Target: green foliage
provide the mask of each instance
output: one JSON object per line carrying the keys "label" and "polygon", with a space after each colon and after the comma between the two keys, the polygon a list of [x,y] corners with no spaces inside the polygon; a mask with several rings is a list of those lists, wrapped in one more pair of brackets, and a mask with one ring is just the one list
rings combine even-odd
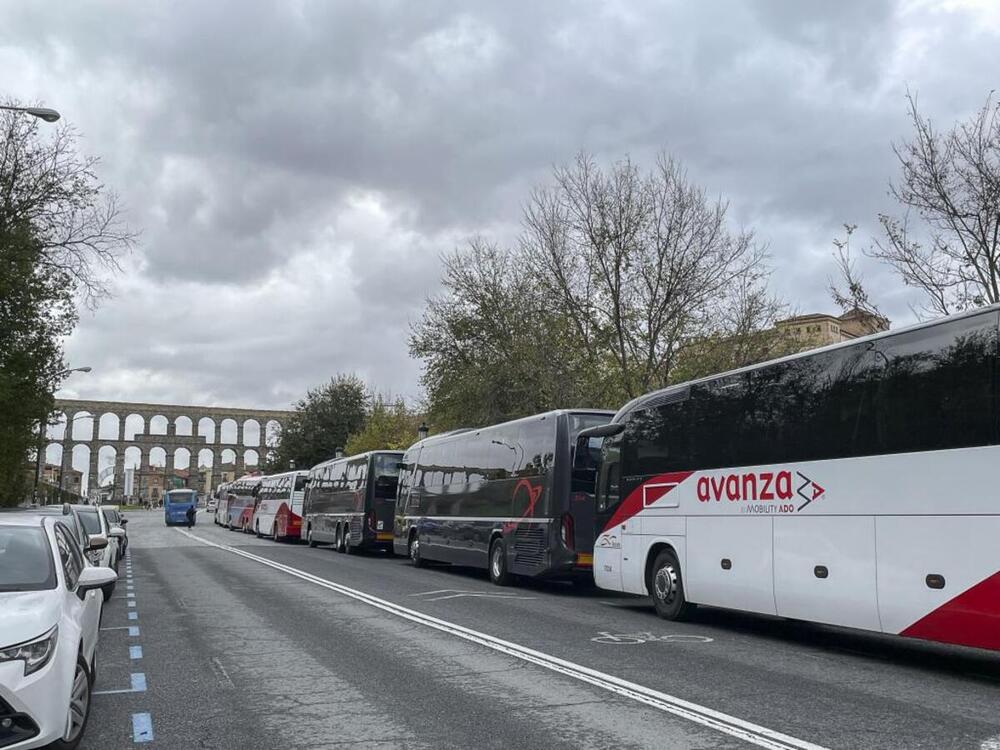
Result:
{"label": "green foliage", "polygon": [[380,394],[375,394],[369,401],[366,421],[363,429],[351,435],[347,441],[345,452],[350,455],[376,450],[404,450],[417,441],[417,430],[422,420],[421,415],[408,407],[402,397],[391,401]]}
{"label": "green foliage", "polygon": [[36,446],[35,430],[41,422],[46,422],[53,403],[53,390],[64,368],[60,340],[72,330],[76,317],[70,286],[63,273],[40,262],[41,248],[25,225],[4,226],[0,234],[0,488],[0,504],[15,504],[25,496],[25,484],[32,474],[26,471],[26,458]]}
{"label": "green foliage", "polygon": [[479,239],[443,258],[445,294],[429,301],[422,319],[411,328],[410,354],[424,360],[423,382],[430,406],[427,419],[436,432],[457,427],[491,424],[555,408],[604,404],[595,369],[587,366],[583,350],[576,343],[570,321],[544,304],[545,297],[535,280],[513,255]]}
{"label": "green foliage", "polygon": [[296,467],[304,469],[333,457],[337,448],[345,448],[349,436],[362,430],[366,420],[367,392],[365,383],[355,375],[340,374],[322,387],[310,390],[305,397],[295,404],[295,412],[285,425],[279,436],[280,441],[276,450],[268,457],[267,468],[270,472],[287,470],[293,460]]}

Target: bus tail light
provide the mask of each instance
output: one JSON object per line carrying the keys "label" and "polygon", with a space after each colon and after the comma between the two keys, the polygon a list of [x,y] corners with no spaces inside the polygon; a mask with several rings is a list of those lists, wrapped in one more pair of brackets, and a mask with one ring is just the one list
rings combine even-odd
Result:
{"label": "bus tail light", "polygon": [[572,515],[568,513],[562,515],[561,524],[561,536],[564,546],[568,549],[574,549],[574,524]]}

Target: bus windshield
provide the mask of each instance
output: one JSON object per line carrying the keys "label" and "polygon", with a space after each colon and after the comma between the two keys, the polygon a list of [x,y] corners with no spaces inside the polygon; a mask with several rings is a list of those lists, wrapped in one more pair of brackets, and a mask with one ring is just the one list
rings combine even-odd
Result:
{"label": "bus windshield", "polygon": [[611,421],[612,414],[570,414],[568,424],[571,444],[575,442],[577,436],[582,430],[607,424]]}
{"label": "bus windshield", "polygon": [[196,502],[197,494],[192,490],[182,490],[180,491],[170,491],[165,494],[165,505],[188,505]]}

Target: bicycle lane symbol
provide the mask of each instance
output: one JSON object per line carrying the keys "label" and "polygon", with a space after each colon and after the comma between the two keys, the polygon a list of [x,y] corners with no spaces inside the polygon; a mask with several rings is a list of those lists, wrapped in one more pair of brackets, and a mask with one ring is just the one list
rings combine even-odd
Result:
{"label": "bicycle lane symbol", "polygon": [[592,642],[615,645],[635,645],[652,642],[673,643],[711,643],[714,639],[706,636],[683,634],[675,634],[655,635],[650,632],[641,632],[624,634],[605,631],[599,631],[598,636],[591,638]]}

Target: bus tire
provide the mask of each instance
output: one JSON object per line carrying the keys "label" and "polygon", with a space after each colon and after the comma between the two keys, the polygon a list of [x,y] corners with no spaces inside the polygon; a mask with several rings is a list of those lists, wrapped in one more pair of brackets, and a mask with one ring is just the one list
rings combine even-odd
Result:
{"label": "bus tire", "polygon": [[690,615],[693,605],[687,602],[684,593],[683,582],[680,564],[674,552],[669,549],[664,549],[657,556],[651,571],[649,586],[650,593],[657,613],[661,618],[674,621],[682,621]]}
{"label": "bus tire", "polygon": [[420,544],[418,534],[415,532],[410,535],[408,546],[408,555],[414,568],[422,568],[426,566],[426,563],[420,553]]}
{"label": "bus tire", "polygon": [[502,586],[507,586],[512,583],[513,577],[509,572],[507,568],[506,549],[505,543],[501,538],[496,537],[490,546],[489,555],[489,571],[490,579],[495,585]]}
{"label": "bus tire", "polygon": [[334,549],[339,553],[343,553],[343,534],[342,525],[338,524],[335,530],[334,545]]}
{"label": "bus tire", "polygon": [[260,531],[259,523],[258,521],[255,525],[255,535],[258,539],[262,538],[262,535]]}
{"label": "bus tire", "polygon": [[315,548],[319,545],[313,538],[313,532],[310,526],[307,531],[307,543],[310,548]]}

